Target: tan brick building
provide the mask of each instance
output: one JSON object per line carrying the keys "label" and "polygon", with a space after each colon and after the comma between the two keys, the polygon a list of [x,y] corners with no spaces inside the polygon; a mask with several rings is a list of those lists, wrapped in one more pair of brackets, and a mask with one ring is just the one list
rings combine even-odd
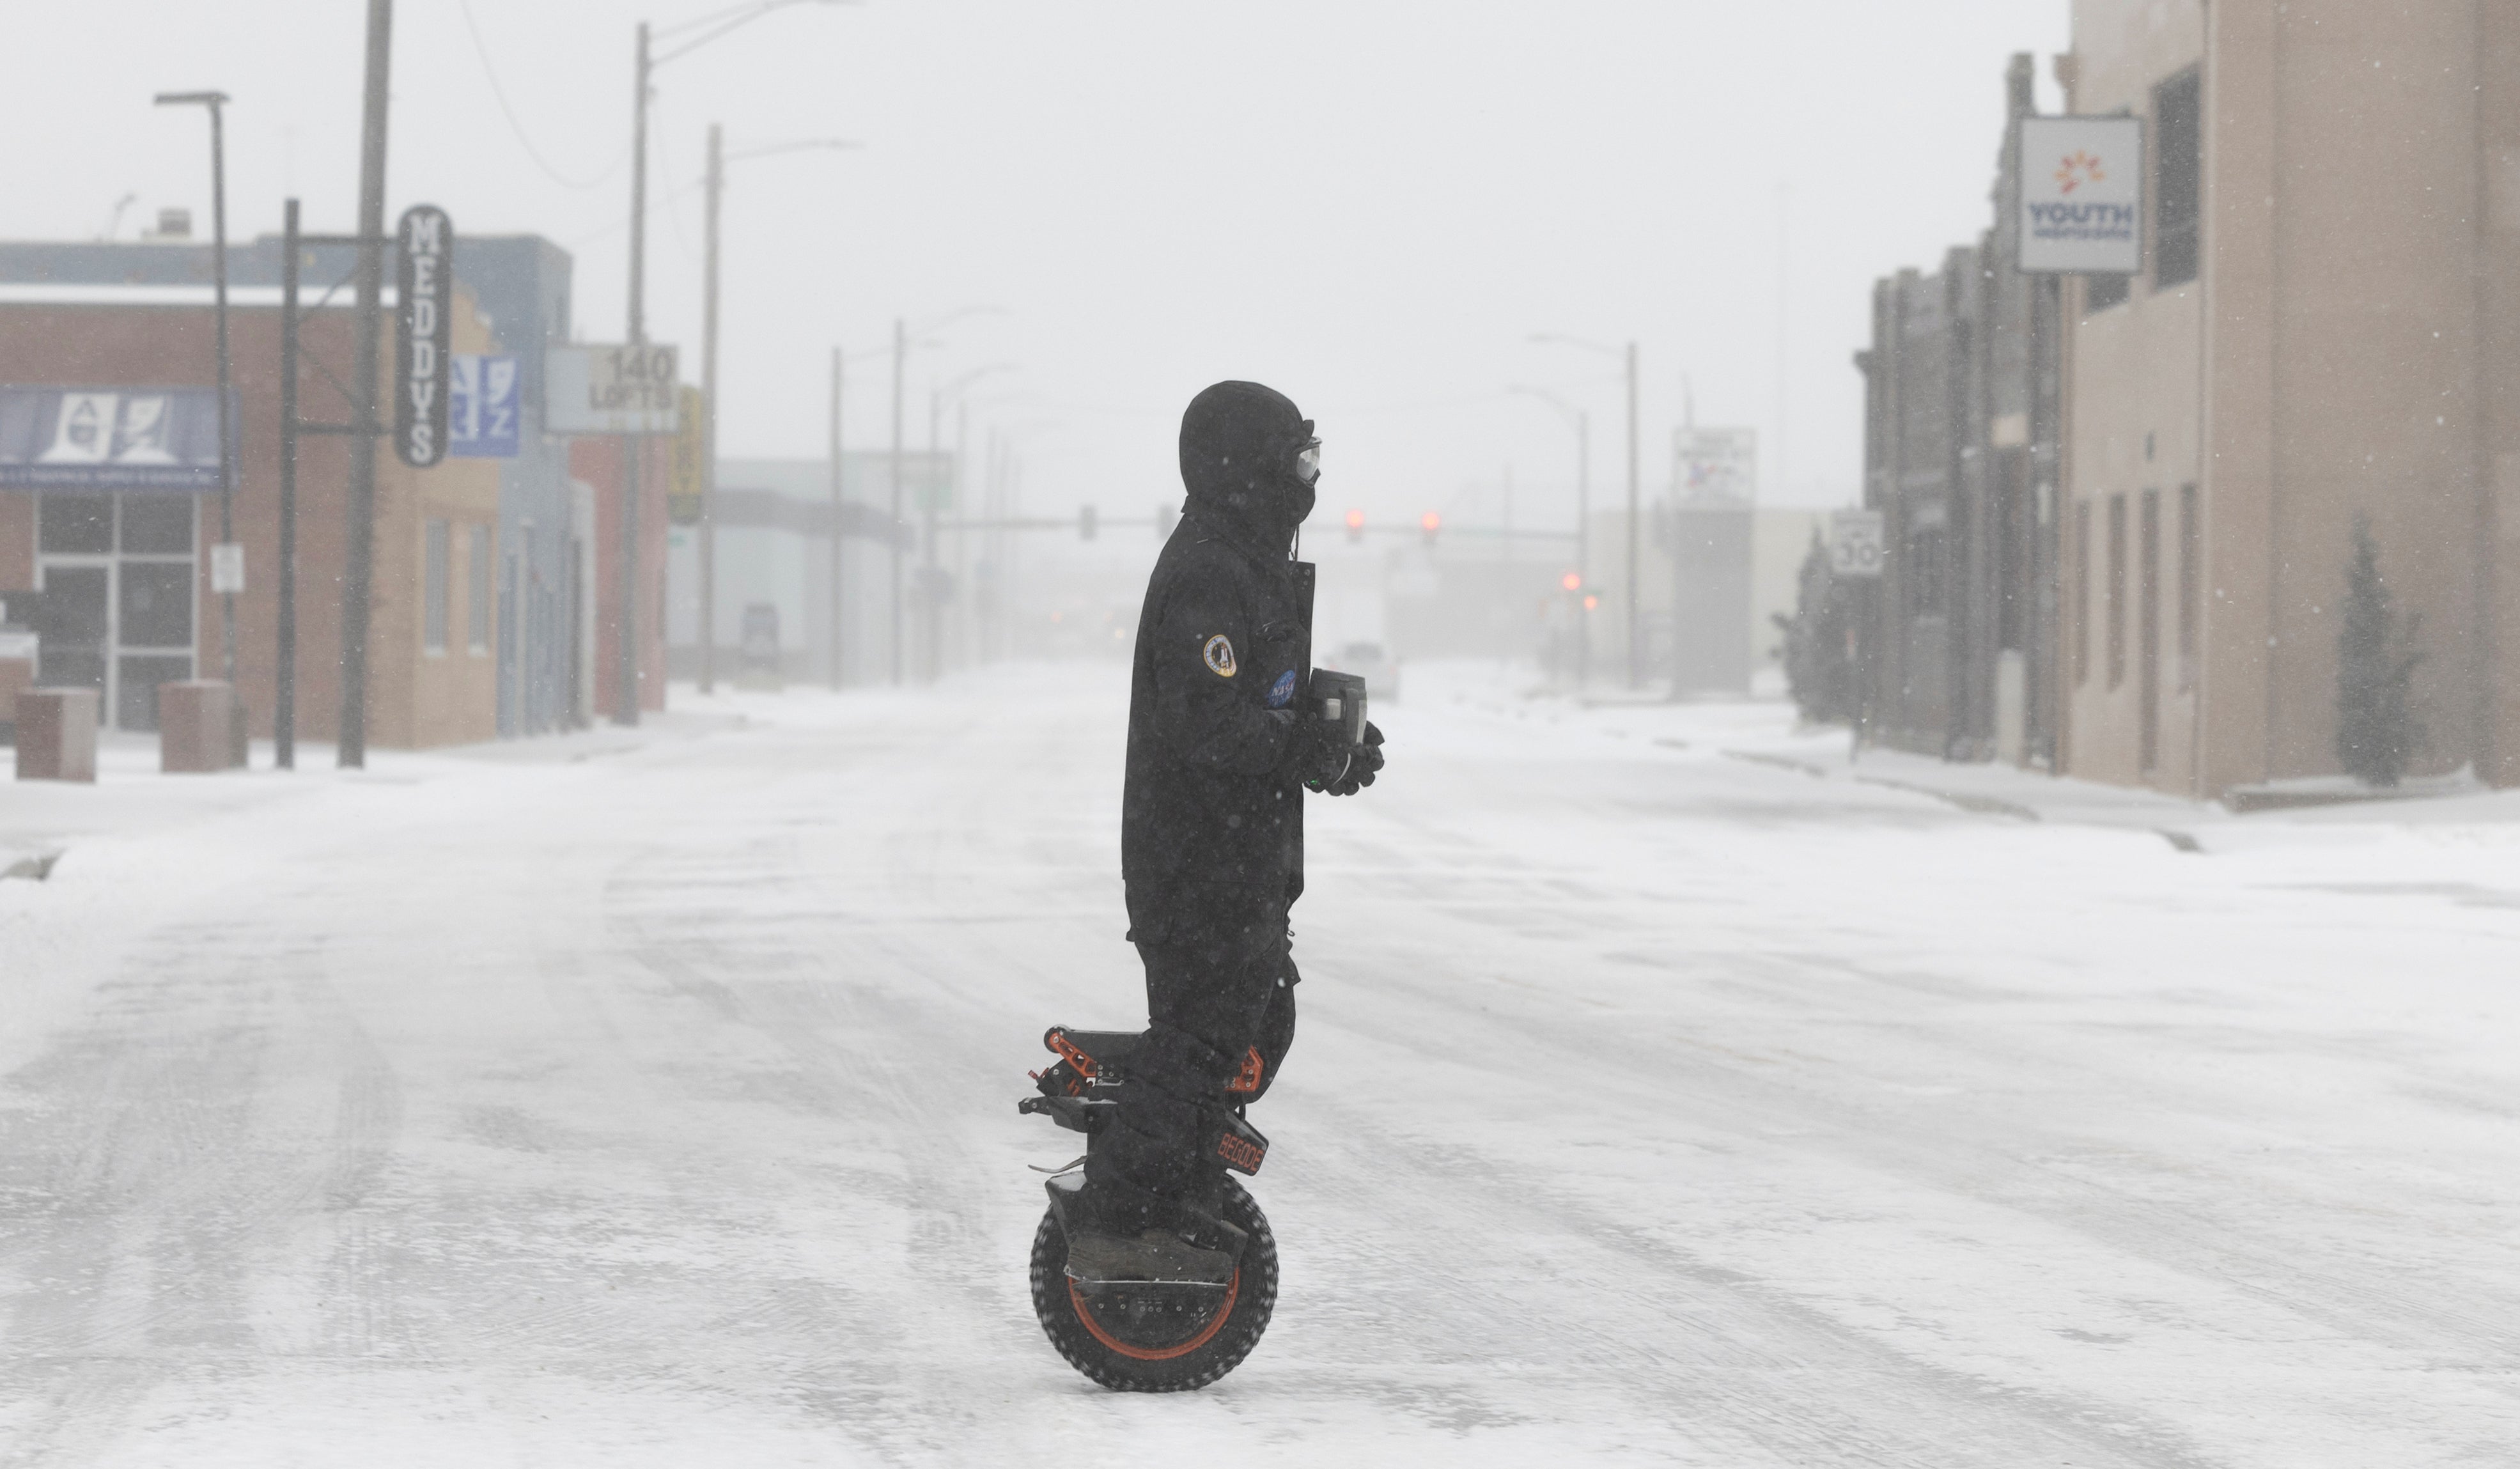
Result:
{"label": "tan brick building", "polygon": [[2391,592],[2422,620],[2416,690],[2429,734],[2420,770],[2470,766],[2495,784],[2520,783],[2520,5],[2486,0],[2075,0],[2073,54],[2058,65],[2075,113],[2133,112],[2148,120],[2147,268],[2134,279],[2082,278],[2066,285],[2057,767],[2076,776],[2209,796],[2260,781],[2334,773],[2339,610],[2355,516],[2368,515]]}
{"label": "tan brick building", "polygon": [[[408,747],[486,739],[496,734],[499,478],[497,461],[454,459],[415,471],[379,446],[369,714],[372,744]],[[61,660],[42,677],[99,682],[109,725],[154,728],[154,684],[162,678],[218,677],[222,662],[220,599],[209,592],[209,546],[218,537],[216,491],[177,495],[0,489],[0,594],[82,573],[100,590],[101,655]],[[205,288],[0,286],[0,383],[14,387],[199,388],[215,384],[214,319]],[[270,735],[276,689],[280,313],[274,289],[246,287],[231,293],[231,337],[241,435],[234,499],[235,536],[246,547],[247,587],[237,600],[237,681],[256,736]],[[339,727],[340,583],[344,565],[349,439],[307,434],[298,451],[296,727],[301,738],[332,739]],[[353,313],[331,308],[310,314],[301,333],[302,351],[347,381]],[[489,327],[459,286],[453,324],[453,351],[496,350]],[[346,419],[344,403],[310,367],[301,385],[301,414],[311,419]],[[145,587],[153,622],[171,628],[135,652],[129,633]]]}

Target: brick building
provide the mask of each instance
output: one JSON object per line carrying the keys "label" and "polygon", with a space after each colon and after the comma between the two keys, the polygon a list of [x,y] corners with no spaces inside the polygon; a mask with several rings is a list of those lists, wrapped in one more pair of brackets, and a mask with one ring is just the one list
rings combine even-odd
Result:
{"label": "brick building", "polygon": [[[618,647],[619,448],[543,432],[543,372],[548,349],[570,340],[570,257],[537,236],[459,236],[454,258],[460,303],[455,351],[490,351],[516,359],[519,423],[511,457],[449,461],[416,475],[387,453],[379,460],[376,637],[418,638],[410,685],[386,687],[386,644],[375,643],[371,739],[384,745],[532,734],[571,726],[609,711],[602,650]],[[15,385],[205,387],[214,382],[209,246],[185,241],[141,244],[0,243],[0,313],[16,326],[0,338],[0,393]],[[230,247],[232,350],[242,430],[235,512],[248,570],[239,634],[239,677],[257,734],[269,733],[273,557],[276,554],[280,240],[270,235]],[[308,434],[299,441],[298,733],[330,738],[338,717],[338,582],[348,449],[340,437]],[[318,245],[300,257],[302,302],[310,305],[333,287],[332,305],[312,312],[303,331],[304,352],[346,381],[351,325],[346,285],[355,251]],[[189,556],[194,640],[180,653],[206,677],[218,671],[218,603],[205,593],[207,545],[215,536],[214,494],[174,561]],[[39,494],[0,489],[0,590],[32,585]],[[648,566],[641,620],[652,642],[666,529],[662,446],[652,446],[639,556]],[[339,420],[347,406],[312,366],[299,382],[303,417]],[[109,720],[136,729],[151,716],[138,694],[130,710],[107,709]],[[417,557],[419,582],[400,588],[400,562]],[[649,708],[662,699],[661,674],[643,692]],[[487,689],[487,725],[472,701]]]}
{"label": "brick building", "polygon": [[[2132,276],[2023,277],[2013,269],[2011,138],[1998,178],[1997,229],[1927,276],[1909,271],[1879,286],[1869,351],[1867,501],[1888,517],[1888,565],[1870,629],[1875,728],[1891,740],[1959,758],[2002,757],[2075,776],[2202,797],[2338,772],[2339,630],[2354,525],[2368,524],[2391,595],[2417,630],[2414,699],[2427,733],[2415,769],[2520,784],[2520,16],[2487,0],[2075,0],[2075,50],[2056,64],[2071,113],[2137,115],[2146,124],[2142,270]],[[2016,58],[2008,86],[2012,120],[2030,109],[2028,59]],[[2020,739],[2010,738],[2016,664]]]}
{"label": "brick building", "polygon": [[2392,593],[2422,623],[2415,693],[2429,731],[2422,769],[2470,767],[2498,785],[2520,776],[2520,9],[2484,0],[2220,0],[2211,7],[2147,0],[2076,0],[2074,54],[2060,69],[2075,112],[2130,111],[2147,119],[2152,157],[2144,271],[2136,277],[2076,280],[2065,352],[2068,390],[2064,768],[2078,775],[2196,794],[2335,771],[2339,614],[2353,523],[2367,517]]}

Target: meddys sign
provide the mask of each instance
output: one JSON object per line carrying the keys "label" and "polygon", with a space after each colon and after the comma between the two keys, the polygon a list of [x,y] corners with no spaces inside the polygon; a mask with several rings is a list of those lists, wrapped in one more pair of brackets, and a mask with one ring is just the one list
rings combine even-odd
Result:
{"label": "meddys sign", "polygon": [[2019,136],[2020,220],[2019,269],[2029,273],[2135,274],[2141,270],[2144,162],[2142,121],[2128,116],[2058,116],[2022,119]]}
{"label": "meddys sign", "polygon": [[413,206],[402,215],[397,232],[399,257],[395,385],[394,447],[405,465],[425,468],[438,464],[448,452],[453,229],[444,210],[426,204]]}

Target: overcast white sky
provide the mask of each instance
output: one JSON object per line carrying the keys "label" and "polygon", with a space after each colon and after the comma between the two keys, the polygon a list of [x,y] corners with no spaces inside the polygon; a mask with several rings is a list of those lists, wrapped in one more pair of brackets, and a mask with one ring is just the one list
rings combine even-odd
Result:
{"label": "overcast white sky", "polygon": [[[2067,0],[1281,0],[1269,5],[1162,0],[873,0],[793,5],[657,72],[650,321],[698,373],[702,138],[715,119],[736,148],[842,136],[867,147],[737,163],[727,203],[724,454],[820,455],[831,346],[881,348],[892,323],[986,304],[912,364],[912,441],[923,440],[927,384],[995,361],[1018,366],[974,393],[978,418],[1024,431],[1027,504],[1129,513],[1177,493],[1172,432],[1189,395],[1223,376],[1270,381],[1322,423],[1326,510],[1489,518],[1509,466],[1519,524],[1568,516],[1573,435],[1508,383],[1546,384],[1593,406],[1596,504],[1619,494],[1624,455],[1613,360],[1527,341],[1535,332],[1642,342],[1644,488],[1661,492],[1688,375],[1699,423],[1758,426],[1769,504],[1842,504],[1860,473],[1860,390],[1848,358],[1863,339],[1870,280],[1903,265],[1926,266],[1985,226],[2007,55],[2039,52],[2043,107],[2055,106],[2046,58],[2067,44]],[[202,118],[149,106],[160,88],[229,91],[231,236],[272,231],[292,189],[319,230],[352,225],[363,6],[354,0],[9,0],[0,126],[12,141],[0,237],[95,238],[126,193],[125,238],[162,203],[208,209]],[[614,340],[623,327],[632,25],[680,23],[723,8],[716,0],[412,0],[397,4],[388,205],[443,204],[461,231],[543,233],[575,255],[580,336]],[[870,358],[849,394],[851,443],[871,446],[886,433],[885,363]]]}

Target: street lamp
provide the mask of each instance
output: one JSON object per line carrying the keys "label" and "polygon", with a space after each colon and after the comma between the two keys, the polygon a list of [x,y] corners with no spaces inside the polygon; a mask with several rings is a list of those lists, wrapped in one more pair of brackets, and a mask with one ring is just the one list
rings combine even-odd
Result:
{"label": "street lamp", "polygon": [[[646,21],[637,25],[634,72],[634,127],[626,334],[631,345],[646,344],[644,301],[648,116],[653,69],[691,53],[774,11],[801,3],[849,4],[857,0],[748,0],[742,4],[652,32]],[[638,507],[644,445],[625,436],[621,531],[621,627],[617,722],[631,726],[638,722],[637,660]],[[672,43],[660,54],[652,53],[652,38]]]}
{"label": "street lamp", "polygon": [[[935,470],[940,452],[941,408],[980,379],[991,375],[1013,370],[1013,364],[996,363],[968,371],[940,386],[931,387],[929,434],[929,477],[923,498],[922,556],[922,657],[925,680],[932,683],[941,673],[942,608],[937,593],[939,540],[938,523],[939,509]],[[967,433],[959,432],[955,479],[959,483]]]}
{"label": "street lamp", "polygon": [[704,257],[701,438],[699,453],[700,494],[698,554],[699,585],[699,690],[706,693],[713,689],[715,586],[714,528],[718,402],[718,359],[720,282],[720,225],[725,163],[811,150],[846,150],[859,146],[847,140],[817,139],[763,146],[729,155],[723,153],[721,125],[712,122],[709,129]]}
{"label": "street lamp", "polygon": [[[1589,414],[1550,390],[1526,385],[1514,385],[1508,391],[1541,400],[1556,410],[1576,431],[1578,454],[1578,513],[1576,568],[1573,574],[1578,584],[1570,592],[1590,586],[1589,550]],[[1589,619],[1577,617],[1579,657],[1577,687],[1579,691],[1589,683]]]}
{"label": "street lamp", "polygon": [[648,22],[638,23],[635,72],[633,160],[629,295],[627,329],[631,343],[644,343],[644,255],[648,106],[652,98],[651,75],[655,68],[681,58],[772,12],[799,4],[854,4],[858,0],[748,0],[744,3],[652,32],[653,40],[678,41],[660,54],[652,55],[652,31]]}
{"label": "street lamp", "polygon": [[213,580],[227,584],[222,594],[222,677],[231,689],[232,709],[242,715],[242,702],[235,702],[236,659],[235,577],[221,563],[241,559],[234,548],[233,512],[233,458],[230,394],[231,373],[224,210],[223,109],[230,98],[221,91],[156,94],[155,106],[199,106],[206,109],[210,122],[213,185],[212,214],[220,510],[219,543],[212,556]]}
{"label": "street lamp", "polygon": [[914,334],[922,346],[941,345],[929,336],[943,327],[975,315],[1005,315],[1004,307],[985,305],[964,306],[923,323],[914,331],[901,318],[895,318],[889,468],[889,520],[886,527],[889,561],[888,596],[889,607],[890,682],[897,687],[901,683],[903,660],[902,596],[902,560],[898,532],[902,524],[904,450],[903,423],[906,365]]}
{"label": "street lamp", "polygon": [[[1640,473],[1638,424],[1638,348],[1632,339],[1623,349],[1626,392],[1627,483],[1625,569],[1625,609],[1628,684],[1632,690],[1642,680],[1639,633],[1640,611],[1638,577],[1640,526]],[[1536,334],[1530,339],[1535,342],[1561,344],[1613,356],[1622,356],[1622,348],[1557,334]]]}

